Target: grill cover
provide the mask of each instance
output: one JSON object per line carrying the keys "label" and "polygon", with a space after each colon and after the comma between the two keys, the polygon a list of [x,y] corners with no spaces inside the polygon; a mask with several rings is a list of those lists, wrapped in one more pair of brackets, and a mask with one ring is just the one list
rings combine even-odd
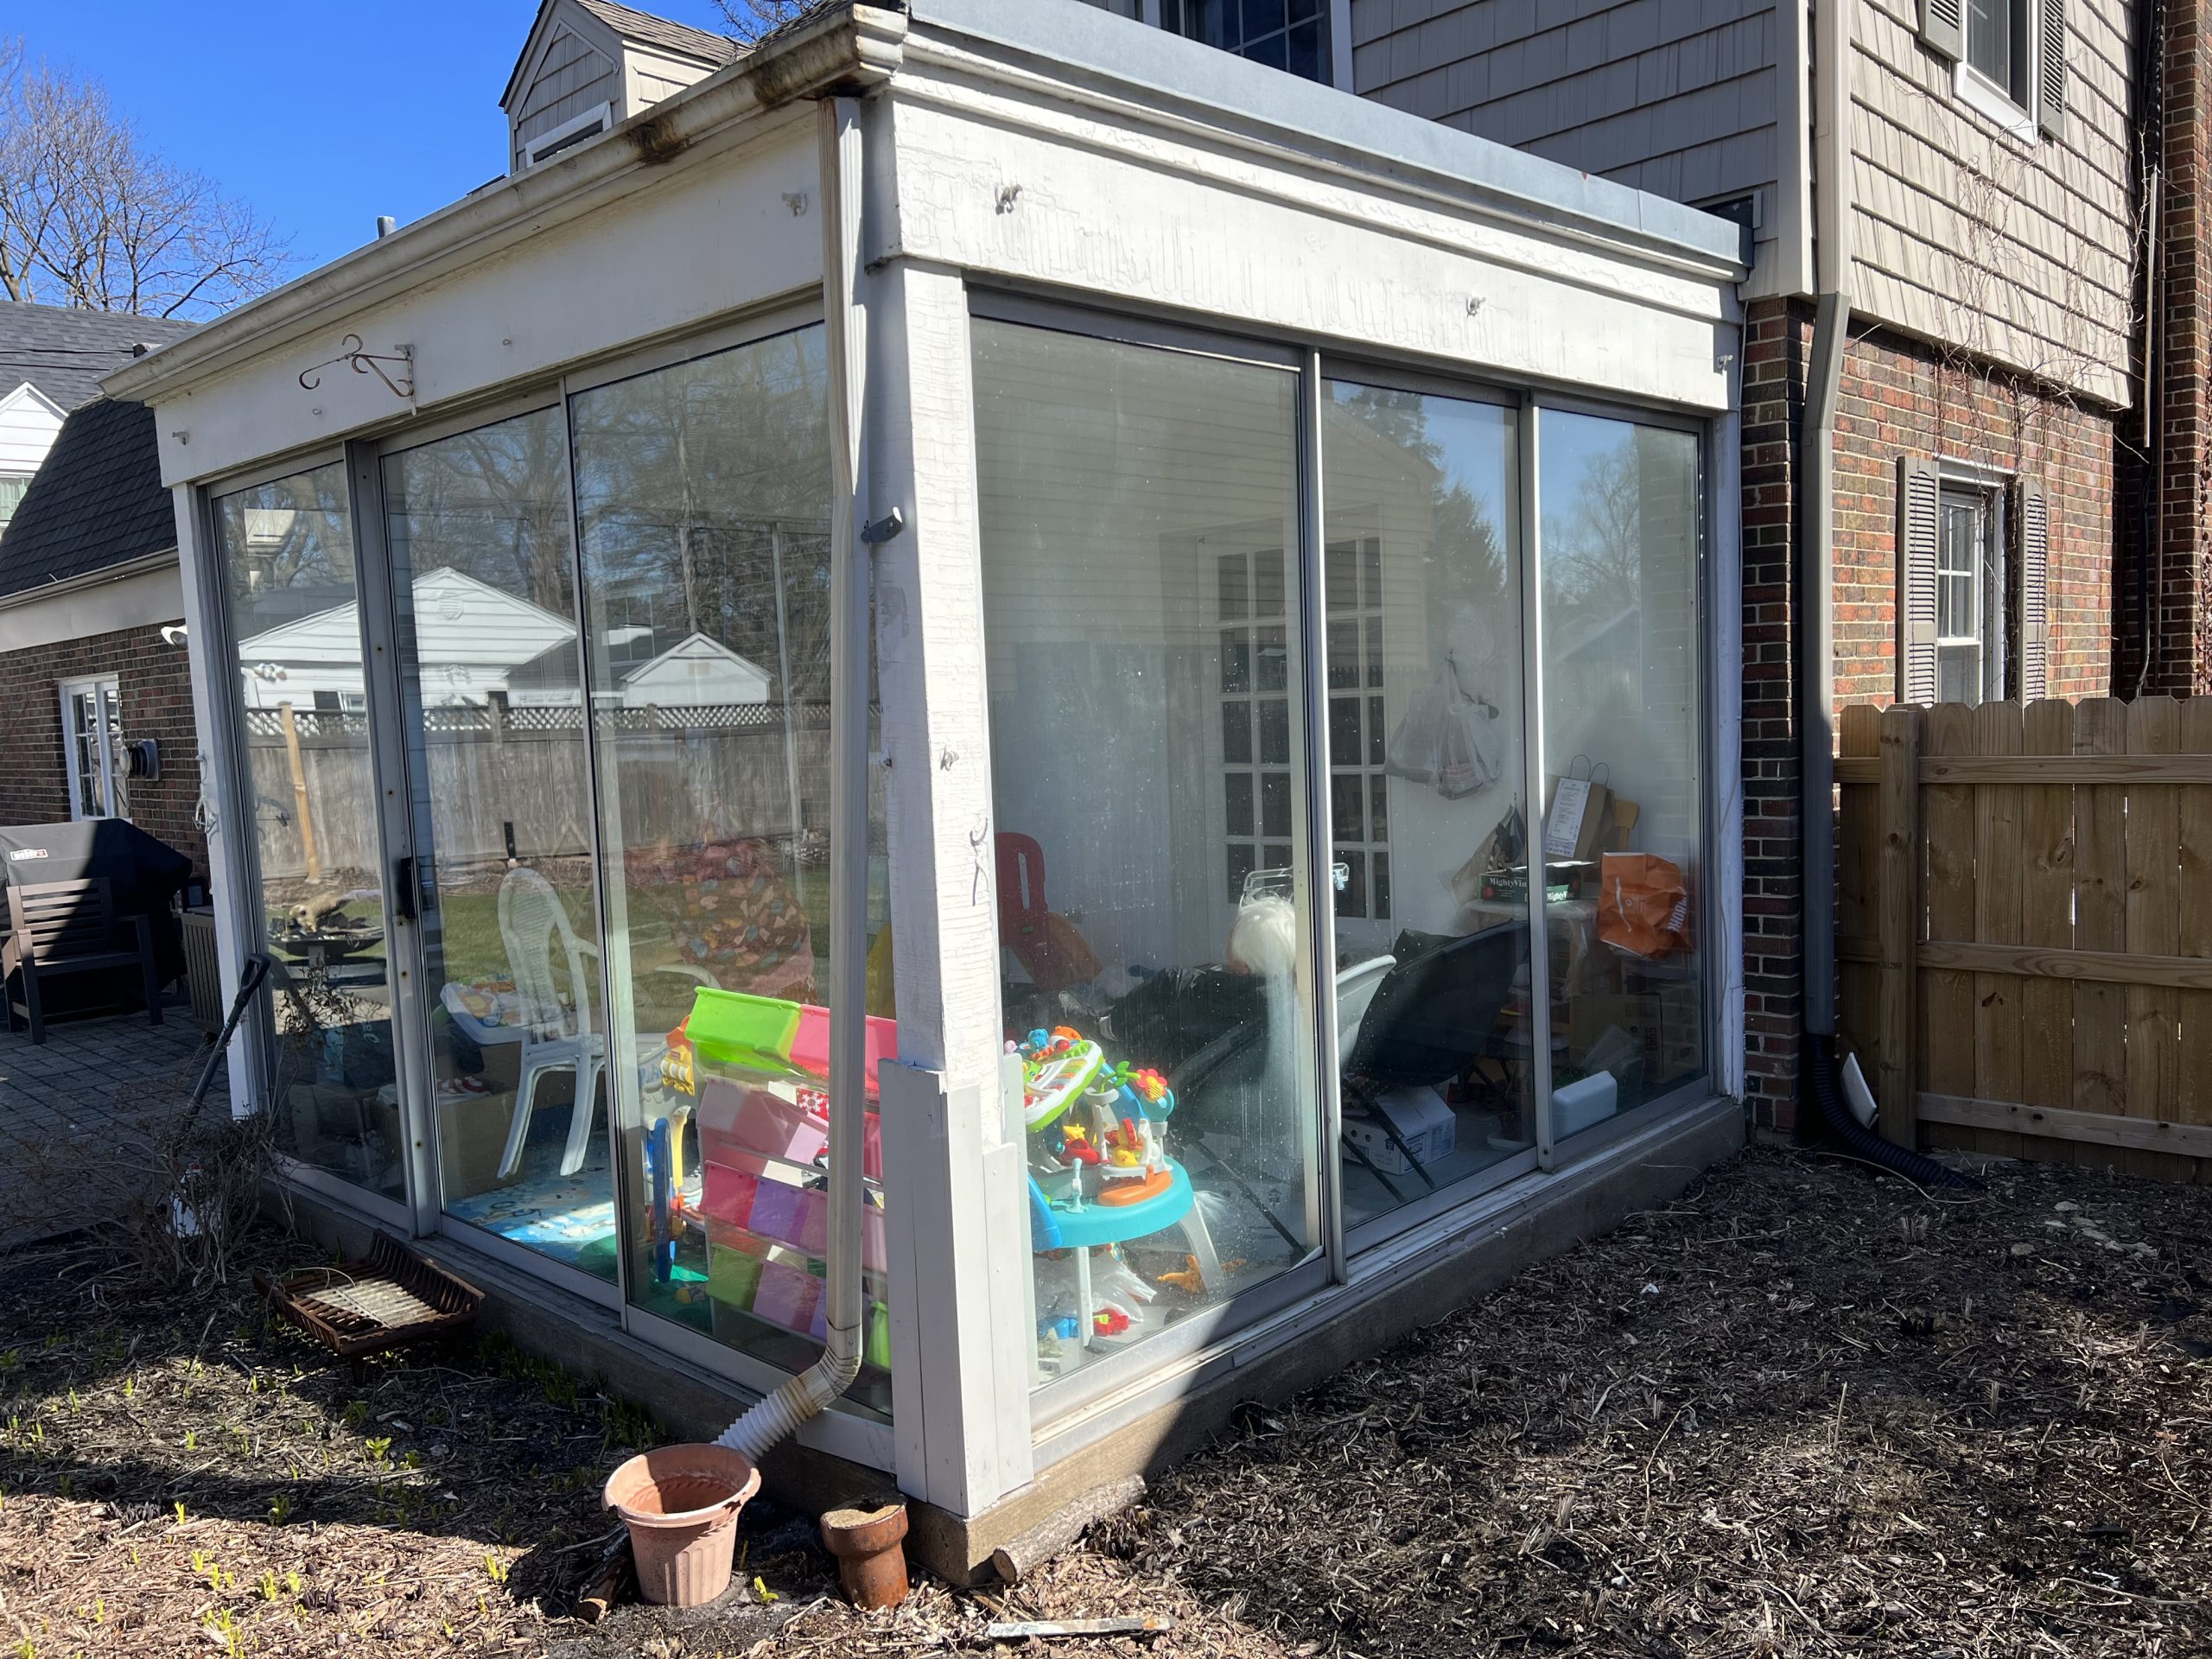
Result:
{"label": "grill cover", "polygon": [[[192,860],[167,843],[124,820],[106,818],[67,823],[0,827],[0,883],[23,887],[69,880],[105,878],[116,916],[143,915],[149,918],[158,976],[164,985],[182,976],[185,967],[181,927],[171,910],[171,899],[184,888],[193,872]],[[107,1001],[91,982],[97,976],[86,974],[41,982],[54,1013]],[[0,932],[5,931],[5,910],[0,910]],[[133,976],[130,988],[135,1002],[137,981]]]}

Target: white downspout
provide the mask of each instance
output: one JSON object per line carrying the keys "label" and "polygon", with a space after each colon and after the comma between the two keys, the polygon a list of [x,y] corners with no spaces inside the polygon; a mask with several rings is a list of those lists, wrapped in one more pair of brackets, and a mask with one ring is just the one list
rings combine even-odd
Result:
{"label": "white downspout", "polygon": [[859,289],[861,270],[862,143],[861,105],[855,99],[821,99],[818,111],[832,486],[830,526],[832,669],[830,1013],[830,1032],[826,1343],[820,1359],[746,1412],[718,1440],[755,1462],[847,1390],[861,1369],[864,1315],[861,1270],[865,1067],[865,978],[868,814],[869,588],[857,492],[866,377],[866,317]]}

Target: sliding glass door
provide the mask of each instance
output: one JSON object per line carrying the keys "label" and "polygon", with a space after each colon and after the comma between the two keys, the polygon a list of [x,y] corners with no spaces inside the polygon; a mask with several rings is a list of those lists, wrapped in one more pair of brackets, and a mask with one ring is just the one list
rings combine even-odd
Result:
{"label": "sliding glass door", "polygon": [[423,1001],[441,1203],[445,1216],[612,1284],[618,1271],[613,1176],[601,1112],[607,1031],[597,941],[566,432],[556,405],[385,454],[381,479],[409,796],[413,888],[421,919]]}
{"label": "sliding glass door", "polygon": [[[609,1084],[626,1183],[620,1198],[629,1299],[658,1333],[715,1362],[733,1351],[763,1372],[801,1370],[819,1354],[826,1325],[826,1165],[830,839],[830,480],[825,334],[818,324],[607,380],[569,397],[607,959]],[[893,1053],[880,797],[870,804],[870,929],[884,971],[871,974],[865,1175],[863,1369],[850,1401],[887,1413],[891,1403],[883,1188],[874,1061]]]}
{"label": "sliding glass door", "polygon": [[263,995],[263,1077],[282,1150],[298,1162],[391,1201],[404,1201],[407,1141],[394,1036],[377,780],[371,747],[361,607],[346,470],[334,463],[215,498],[211,507],[212,544],[226,591],[238,746],[238,810],[251,823],[250,892],[243,897],[252,944],[271,962]]}

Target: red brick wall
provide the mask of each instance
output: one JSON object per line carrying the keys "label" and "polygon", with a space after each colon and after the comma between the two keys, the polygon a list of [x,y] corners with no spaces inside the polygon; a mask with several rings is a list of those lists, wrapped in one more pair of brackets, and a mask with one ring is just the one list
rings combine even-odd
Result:
{"label": "red brick wall", "polygon": [[1897,459],[1905,453],[1964,462],[2040,481],[2050,494],[2050,696],[2071,698],[2107,695],[2111,684],[2114,555],[2114,423],[2111,415],[2056,398],[1942,354],[1926,344],[1878,331],[1853,340],[1847,350],[1838,417],[1835,601],[1837,703],[1896,701],[1896,494]]}
{"label": "red brick wall", "polygon": [[[1936,456],[2040,480],[2051,495],[2051,694],[2075,698],[2107,693],[2113,652],[2114,432],[2112,418],[1945,359],[1936,347],[1890,334],[1855,335],[1846,353],[1838,410],[1835,567],[1836,703],[1893,702],[1896,695],[1896,482],[1900,454]],[[1743,750],[1747,1106],[1756,1128],[1786,1133],[1796,1123],[1803,1011],[1802,886],[1796,709],[1802,416],[1813,323],[1810,305],[1767,299],[1747,308],[1743,420]]]}
{"label": "red brick wall", "polygon": [[152,737],[159,741],[162,777],[156,782],[134,779],[126,784],[130,818],[141,827],[190,855],[204,878],[207,869],[206,845],[193,821],[200,786],[187,649],[162,642],[158,626],[150,625],[0,655],[0,823],[62,821],[70,817],[59,690],[61,682],[111,673],[118,677],[121,721],[126,741]]}
{"label": "red brick wall", "polygon": [[1795,517],[1800,426],[1812,315],[1809,307],[1771,300],[1752,302],[1746,317],[1742,428],[1743,738],[1746,1084],[1748,1108],[1758,1128],[1784,1132],[1794,1126],[1802,1011],[1802,874],[1796,696]]}
{"label": "red brick wall", "polygon": [[[2184,695],[2212,691],[2212,570],[2206,557],[2208,404],[2212,391],[2212,344],[2206,337],[2207,306],[2212,303],[2212,239],[2205,234],[2203,191],[2211,187],[2212,50],[2212,0],[2172,0],[2167,9],[2166,53],[2163,81],[2165,176],[2159,207],[2161,252],[2150,310],[2163,324],[2158,332],[2157,447],[2159,484],[2156,563],[2143,556],[2140,503],[2133,503],[2122,525],[2130,556],[2116,655],[2116,679],[2131,693],[2143,662],[2142,594],[2145,582],[2158,580],[2152,652],[2145,690]],[[2128,438],[2140,440],[2141,429],[2132,416],[2126,427]]]}

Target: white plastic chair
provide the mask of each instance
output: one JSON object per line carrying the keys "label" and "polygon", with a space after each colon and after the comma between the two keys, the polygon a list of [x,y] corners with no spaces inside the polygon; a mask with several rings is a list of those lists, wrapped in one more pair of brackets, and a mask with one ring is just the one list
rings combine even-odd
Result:
{"label": "white plastic chair", "polygon": [[[568,1068],[575,1073],[575,1101],[560,1173],[566,1177],[578,1173],[588,1152],[600,1080],[607,1064],[605,1035],[591,1029],[590,990],[583,959],[599,953],[575,935],[556,890],[537,871],[518,866],[504,878],[498,898],[499,925],[523,1013],[518,1078],[512,1120],[499,1168],[502,1179],[513,1174],[520,1164],[538,1081],[545,1073]],[[571,1000],[563,1001],[556,976],[556,945],[566,957]]]}

